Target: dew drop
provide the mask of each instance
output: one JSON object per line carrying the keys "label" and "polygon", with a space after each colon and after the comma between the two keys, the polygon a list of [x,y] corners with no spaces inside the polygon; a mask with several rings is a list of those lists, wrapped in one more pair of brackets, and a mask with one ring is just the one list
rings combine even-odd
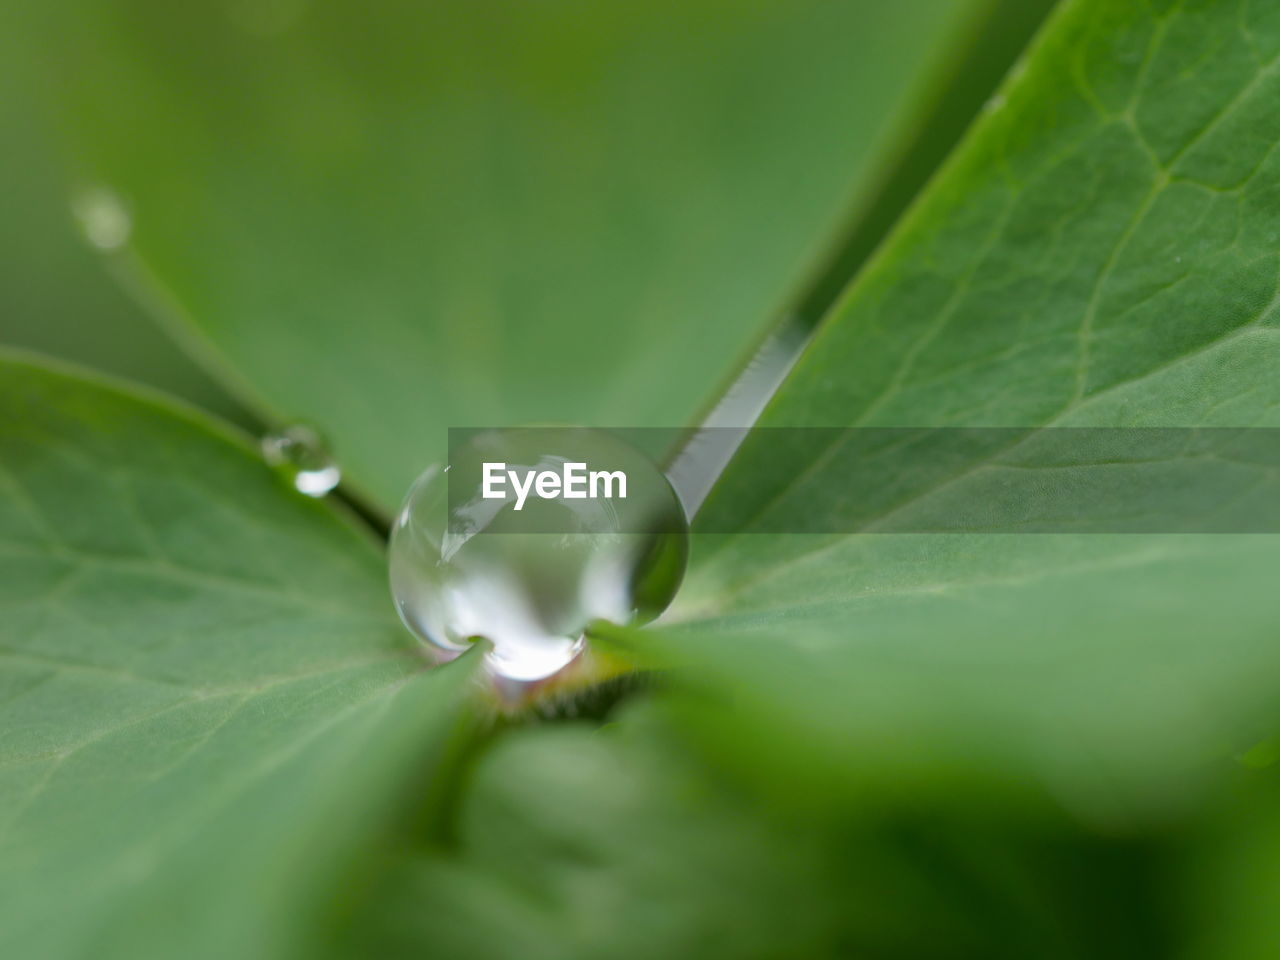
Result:
{"label": "dew drop", "polygon": [[110,252],[118,250],[128,242],[132,231],[132,219],[123,201],[113,190],[100,186],[92,186],[76,191],[71,198],[71,210],[85,238],[90,245],[101,251]]}
{"label": "dew drop", "polygon": [[306,424],[293,424],[264,436],[261,441],[262,453],[268,464],[285,476],[300,493],[312,497],[321,497],[333,490],[341,479],[340,471],[319,431]]}
{"label": "dew drop", "polygon": [[[483,432],[452,449],[449,466],[428,467],[410,490],[392,528],[389,555],[392,595],[403,622],[421,639],[452,658],[481,638],[490,644],[485,661],[491,673],[510,680],[536,681],[557,673],[583,652],[588,625],[599,620],[621,625],[649,622],[669,605],[683,577],[688,554],[688,524],[679,501],[664,473],[639,451],[610,434],[583,428],[531,428]],[[528,496],[521,509],[509,483],[499,498],[485,496],[484,463],[501,463],[516,474],[563,471],[566,465],[585,464],[588,471],[622,471],[626,477],[626,497],[608,496],[602,484],[594,495],[580,498]]]}

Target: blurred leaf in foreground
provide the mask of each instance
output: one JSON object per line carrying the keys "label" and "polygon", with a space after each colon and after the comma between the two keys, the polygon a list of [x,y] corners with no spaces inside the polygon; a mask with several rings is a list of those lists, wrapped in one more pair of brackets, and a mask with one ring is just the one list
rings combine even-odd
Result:
{"label": "blurred leaf in foreground", "polygon": [[1123,958],[1160,947],[1176,881],[1160,875],[1166,857],[1156,838],[1121,839],[1090,835],[1042,806],[959,801],[941,810],[910,802],[851,804],[834,815],[779,811],[712,773],[644,709],[627,710],[602,729],[568,726],[521,730],[504,737],[477,761],[452,845],[388,853],[393,866],[373,893],[347,946],[353,956],[642,960],[656,955],[700,958],[873,956],[911,958]]}

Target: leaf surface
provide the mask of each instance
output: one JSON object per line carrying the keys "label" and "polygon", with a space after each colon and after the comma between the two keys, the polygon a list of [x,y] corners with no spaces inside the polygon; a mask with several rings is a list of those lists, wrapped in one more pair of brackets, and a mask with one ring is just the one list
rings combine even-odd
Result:
{"label": "leaf surface", "polygon": [[[1025,457],[1029,444],[990,450],[896,497],[892,458],[852,458],[857,431],[757,432],[722,478],[699,519],[704,530],[742,530],[740,536],[703,536],[667,651],[703,687],[735,691],[735,710],[694,709],[729,753],[773,754],[821,777],[997,772],[1044,785],[1088,813],[1119,816],[1136,797],[1164,814],[1189,799],[1209,760],[1241,749],[1274,728],[1280,604],[1272,587],[1280,553],[1275,535],[907,534],[911,520],[998,492],[1003,469]],[[762,418],[768,427],[1260,427],[1280,424],[1280,261],[1274,244],[1280,217],[1280,129],[1273,106],[1280,91],[1280,4],[1080,1],[1064,6],[964,144],[834,311]],[[1149,465],[1101,465],[1118,485],[1140,483]],[[802,520],[809,531],[829,520],[830,536],[773,534]],[[1275,503],[1273,468],[1260,489]]]}
{"label": "leaf surface", "polygon": [[392,613],[378,549],[366,535],[327,506],[294,494],[241,439],[201,416],[8,354],[0,359],[0,944],[14,957],[285,956],[299,949],[318,900],[332,896],[339,869],[384,818],[403,778],[423,769],[455,724],[468,672],[465,664],[427,673]]}

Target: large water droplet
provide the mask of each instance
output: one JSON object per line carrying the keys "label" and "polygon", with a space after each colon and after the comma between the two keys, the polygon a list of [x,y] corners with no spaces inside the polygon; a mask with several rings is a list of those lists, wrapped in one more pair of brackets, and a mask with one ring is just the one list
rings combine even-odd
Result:
{"label": "large water droplet", "polygon": [[[683,576],[688,554],[688,525],[679,501],[663,473],[638,450],[603,432],[581,428],[532,428],[481,433],[452,450],[449,467],[429,467],[412,487],[393,526],[389,556],[392,593],[401,618],[416,635],[452,657],[482,638],[490,643],[486,664],[497,676],[522,681],[540,680],[562,670],[584,649],[587,626],[598,619],[621,625],[647,622],[662,612],[673,598]],[[530,485],[536,475],[572,476],[577,467],[584,496],[566,496],[563,487],[548,496],[554,484]],[[492,468],[493,484],[485,486],[485,465],[503,464],[503,471]],[[621,486],[602,475],[625,475],[625,498]],[[528,494],[522,499],[514,488],[523,485]],[[600,484],[589,483],[593,472],[600,475]]]}
{"label": "large water droplet", "polygon": [[299,492],[311,497],[321,497],[333,490],[341,479],[340,471],[322,435],[314,428],[304,424],[293,424],[264,436],[260,442],[263,455],[268,464],[287,477]]}

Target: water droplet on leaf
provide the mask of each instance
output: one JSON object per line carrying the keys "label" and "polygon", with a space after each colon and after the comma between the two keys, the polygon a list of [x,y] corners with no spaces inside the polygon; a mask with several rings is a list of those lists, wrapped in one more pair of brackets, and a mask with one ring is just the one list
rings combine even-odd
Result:
{"label": "water droplet on leaf", "polygon": [[105,187],[95,186],[79,190],[72,197],[71,210],[84,236],[90,245],[100,250],[109,252],[118,250],[128,242],[132,229],[132,219],[124,203],[115,192]]}
{"label": "water droplet on leaf", "polygon": [[[418,637],[454,657],[482,638],[490,645],[485,662],[492,673],[511,680],[532,681],[549,677],[568,665],[584,649],[586,628],[596,620],[621,625],[651,621],[669,605],[682,579],[688,555],[688,524],[679,501],[663,473],[638,450],[603,432],[581,428],[530,428],[484,432],[453,448],[449,467],[429,467],[413,485],[392,528],[389,558],[393,598],[403,621]],[[585,496],[564,495],[569,485],[548,497],[529,480],[535,475],[565,473],[577,469]],[[485,465],[501,464],[523,482],[527,495],[521,500],[514,481],[485,486]],[[625,497],[620,484],[592,486],[587,479],[594,472],[626,475]]]}
{"label": "water droplet on leaf", "polygon": [[341,479],[340,471],[323,437],[316,429],[304,424],[294,424],[264,436],[260,442],[263,455],[268,464],[287,477],[298,492],[311,497],[321,497],[333,490]]}

